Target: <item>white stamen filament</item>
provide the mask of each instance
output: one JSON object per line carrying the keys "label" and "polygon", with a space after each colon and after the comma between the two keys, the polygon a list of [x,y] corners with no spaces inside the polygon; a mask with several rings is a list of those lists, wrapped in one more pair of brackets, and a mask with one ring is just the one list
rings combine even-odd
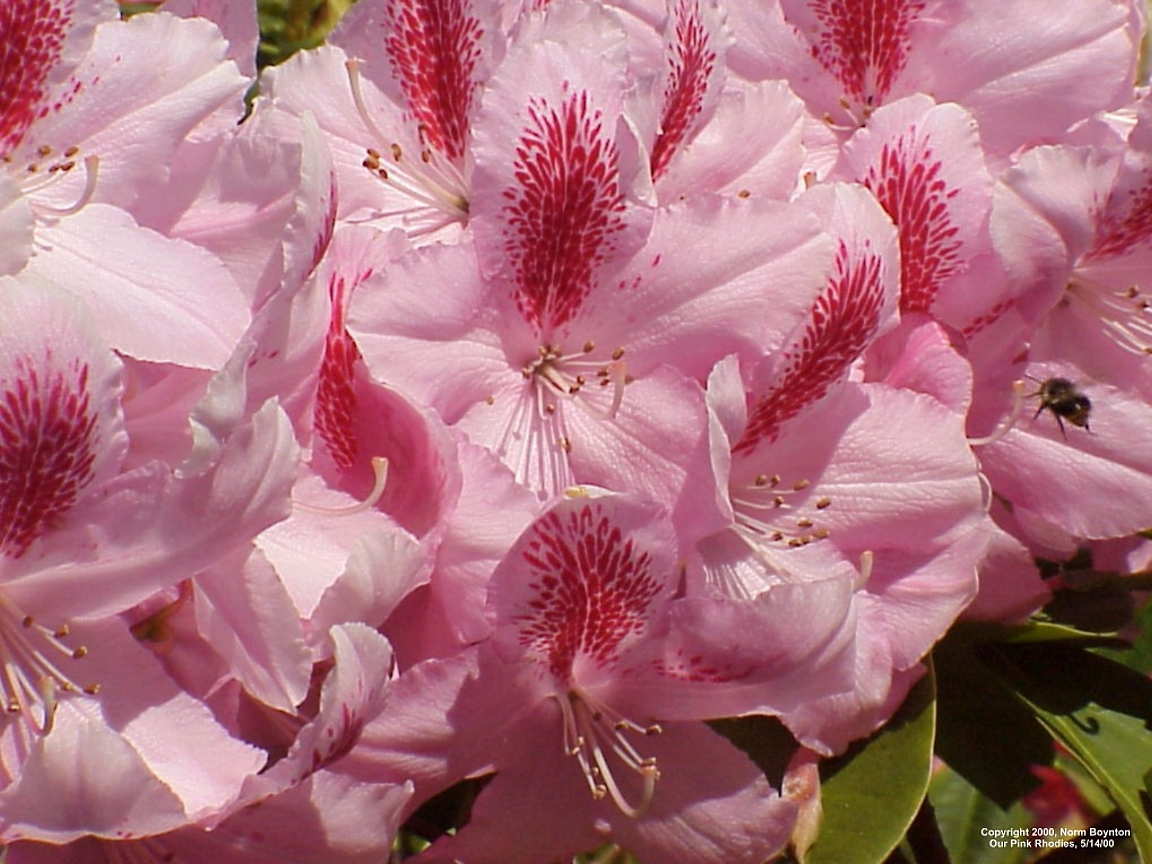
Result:
{"label": "white stamen filament", "polygon": [[374,485],[364,500],[346,506],[330,507],[310,504],[293,499],[293,506],[303,511],[318,514],[336,516],[344,516],[364,512],[376,506],[385,491],[387,482],[389,462],[386,457],[374,457],[370,460],[374,474]]}
{"label": "white stamen filament", "polygon": [[[369,149],[364,165],[373,175],[402,194],[448,216],[450,221],[462,221],[468,216],[468,200],[458,190],[465,189],[465,183],[456,166],[437,157],[430,148],[421,149],[418,167],[412,159],[405,159],[400,144],[392,143],[384,147],[393,157],[386,161],[380,151]],[[386,142],[390,139],[376,124],[368,111],[362,90],[358,60],[349,60],[345,63],[351,93],[356,110],[366,128],[377,141]]]}
{"label": "white stamen filament", "polygon": [[42,625],[31,616],[24,614],[9,602],[0,597],[0,696],[3,700],[3,708],[13,714],[19,714],[30,727],[40,734],[47,735],[53,726],[58,694],[62,692],[84,692],[94,696],[99,690],[99,685],[81,686],[60,668],[52,655],[78,661],[88,654],[85,646],[71,647],[63,641],[70,634],[67,626],[54,629]]}
{"label": "white stamen filament", "polygon": [[[575,757],[594,798],[610,797],[623,814],[635,819],[643,814],[651,802],[659,775],[655,759],[642,757],[624,734],[629,732],[644,735],[661,734],[659,725],[640,726],[578,690],[574,689],[556,699],[563,717],[563,743],[566,754]],[[610,764],[610,756],[625,767],[640,776],[642,786],[639,802],[633,805],[620,788]]]}
{"label": "white stamen filament", "polygon": [[1134,285],[1125,290],[1118,290],[1087,279],[1078,274],[1068,285],[1068,296],[1078,301],[1099,320],[1108,335],[1123,349],[1139,355],[1152,354],[1152,308]]}
{"label": "white stamen filament", "polygon": [[1021,413],[1025,396],[1024,392],[1026,385],[1024,381],[1018,379],[1012,384],[1013,394],[1013,399],[1009,414],[1005,421],[991,433],[986,436],[968,439],[969,446],[985,446],[1001,440],[1015,425]]}
{"label": "white stamen filament", "polygon": [[870,580],[872,574],[874,562],[874,553],[870,550],[866,550],[860,554],[859,575],[855,585],[855,590],[860,590],[864,588]]}
{"label": "white stamen filament", "polygon": [[[50,218],[66,216],[78,212],[93,200],[99,176],[99,156],[91,155],[84,158],[83,163],[85,171],[85,186],[80,196],[75,203],[66,207],[58,207],[40,202],[34,203],[34,208],[38,215]],[[70,160],[53,166],[35,182],[23,185],[22,191],[26,194],[38,192],[52,185],[68,174],[76,163]]]}
{"label": "white stamen filament", "polygon": [[[778,474],[771,476],[760,474],[752,484],[730,489],[729,496],[734,510],[735,522],[732,528],[754,548],[765,541],[785,544],[791,547],[805,546],[814,541],[824,539],[829,536],[829,530],[822,528],[816,528],[813,520],[807,516],[796,518],[794,526],[787,525],[779,515],[768,522],[756,513],[776,513],[794,508],[787,501],[787,497],[806,491],[811,485],[808,480],[798,480],[786,488],[781,488],[781,479]],[[821,497],[814,502],[815,510],[822,511],[832,504],[829,498]]]}

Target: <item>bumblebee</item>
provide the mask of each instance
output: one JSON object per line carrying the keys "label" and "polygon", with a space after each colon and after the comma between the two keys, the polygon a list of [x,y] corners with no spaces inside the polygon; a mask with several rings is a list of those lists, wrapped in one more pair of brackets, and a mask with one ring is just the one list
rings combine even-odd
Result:
{"label": "bumblebee", "polygon": [[1047,409],[1053,414],[1065,439],[1067,439],[1064,421],[1089,431],[1089,418],[1092,406],[1089,398],[1078,390],[1075,384],[1065,378],[1053,377],[1040,382],[1038,390],[1031,395],[1039,398],[1039,406],[1035,412],[1034,419]]}

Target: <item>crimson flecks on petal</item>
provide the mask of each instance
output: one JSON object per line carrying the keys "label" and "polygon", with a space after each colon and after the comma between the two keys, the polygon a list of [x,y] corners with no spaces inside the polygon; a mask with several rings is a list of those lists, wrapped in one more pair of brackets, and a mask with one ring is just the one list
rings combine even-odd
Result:
{"label": "crimson flecks on petal", "polygon": [[96,441],[96,417],[90,406],[87,364],[75,359],[63,368],[55,361],[51,348],[46,348],[42,365],[27,356],[17,357],[9,377],[0,381],[0,553],[17,558],[75,504],[78,495],[93,478]]}
{"label": "crimson flecks on petal", "polygon": [[75,12],[75,0],[6,0],[0,7],[0,155],[9,153],[17,147],[32,122],[48,113],[52,106],[44,105],[49,89],[49,75],[60,60],[65,40]]}
{"label": "crimson flecks on petal", "polygon": [[943,164],[929,138],[912,131],[884,145],[879,160],[868,171],[862,182],[872,191],[899,229],[901,258],[901,311],[906,312],[928,312],[941,285],[959,270],[962,244],[949,211],[949,201],[958,194],[941,175]]}
{"label": "crimson flecks on petal", "polygon": [[329,279],[329,294],[332,306],[331,316],[318,378],[314,425],[317,433],[326,445],[335,463],[344,470],[352,467],[359,449],[353,419],[356,409],[356,397],[353,380],[355,365],[360,358],[359,348],[344,327],[344,312],[346,300],[346,287],[344,277],[334,272]]}
{"label": "crimson flecks on petal", "polygon": [[568,512],[554,510],[533,525],[530,538],[521,553],[531,572],[529,587],[535,596],[527,605],[532,611],[522,614],[518,625],[520,644],[546,658],[553,675],[562,680],[568,679],[576,654],[588,656],[601,666],[617,660],[622,641],[645,631],[651,601],[664,589],[661,576],[652,574],[650,553],[637,549],[599,504],[591,502]]}
{"label": "crimson flecks on petal", "polygon": [[678,0],[674,10],[673,38],[668,46],[668,60],[670,71],[664,91],[659,134],[653,146],[651,158],[651,173],[654,180],[664,173],[672,157],[684,142],[693,122],[701,112],[709,78],[715,65],[717,54],[710,42],[698,2],[691,0]]}
{"label": "crimson flecks on petal", "polygon": [[1130,251],[1136,246],[1152,239],[1152,172],[1142,185],[1128,192],[1127,207],[1119,214],[1110,214],[1104,218],[1097,231],[1096,243],[1086,257],[1088,260],[1099,259],[1120,255]]}
{"label": "crimson flecks on petal", "polygon": [[558,108],[533,98],[527,110],[529,120],[516,147],[515,176],[518,185],[505,190],[505,250],[513,266],[516,304],[526,320],[545,333],[563,325],[576,315],[593,285],[595,271],[614,248],[613,236],[624,229],[623,214],[625,207],[618,171],[618,152],[610,130],[604,129],[602,112],[592,106],[587,92],[571,93]]}
{"label": "crimson flecks on petal", "polygon": [[760,395],[752,406],[748,424],[741,438],[733,448],[733,452],[749,452],[763,439],[775,440],[782,424],[822,397],[876,334],[884,301],[883,262],[880,255],[868,251],[852,257],[846,245],[841,243],[835,262],[835,271],[810,313],[802,334],[785,351],[780,374],[774,376],[777,382],[767,394]]}
{"label": "crimson flecks on petal", "polygon": [[469,131],[469,122],[475,87],[475,70],[481,55],[480,41],[484,34],[480,20],[473,14],[468,0],[395,0],[387,5],[387,19],[391,26],[385,45],[395,76],[400,82],[407,103],[428,144],[452,160],[460,159],[465,152]]}
{"label": "crimson flecks on petal", "polygon": [[925,9],[926,0],[811,0],[810,7],[821,27],[813,39],[811,50],[813,56],[833,75],[839,80],[849,98],[866,106],[874,107],[883,102],[894,82],[906,65],[911,42],[909,29]]}

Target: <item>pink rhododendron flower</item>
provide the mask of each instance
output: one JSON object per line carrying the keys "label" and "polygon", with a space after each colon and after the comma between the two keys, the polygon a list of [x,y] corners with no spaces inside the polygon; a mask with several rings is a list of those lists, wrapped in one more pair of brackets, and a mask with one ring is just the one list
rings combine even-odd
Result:
{"label": "pink rhododendron flower", "polygon": [[[470,824],[426,853],[427,860],[530,861],[567,854],[612,838],[640,855],[666,861],[761,859],[784,844],[795,811],[732,746],[693,720],[713,715],[712,696],[743,684],[744,665],[719,655],[710,661],[669,640],[668,623],[680,579],[673,556],[676,544],[670,525],[653,505],[624,496],[586,492],[555,504],[515,542],[493,576],[488,602],[496,626],[492,640],[453,658],[416,665],[394,684],[387,711],[365,728],[361,744],[348,758],[346,770],[368,777],[411,776],[421,798],[465,776],[496,768],[499,772],[478,799]],[[794,698],[783,683],[814,645],[792,642],[782,633],[774,645],[782,704]],[[457,715],[476,719],[454,730],[446,719]]]}

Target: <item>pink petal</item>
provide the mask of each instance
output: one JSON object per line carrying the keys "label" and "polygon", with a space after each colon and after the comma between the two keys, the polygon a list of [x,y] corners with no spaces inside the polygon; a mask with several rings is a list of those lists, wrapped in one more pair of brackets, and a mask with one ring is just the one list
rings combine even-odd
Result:
{"label": "pink petal", "polygon": [[[169,156],[200,122],[225,103],[230,103],[236,119],[243,115],[242,96],[249,83],[225,57],[227,46],[216,27],[203,20],[183,20],[163,13],[106,23],[98,29],[90,52],[74,74],[82,90],[66,109],[47,117],[36,126],[37,140],[61,150],[74,145],[80,148],[79,156],[96,155],[100,160],[97,200],[129,207],[143,193],[143,182],[165,178]],[[78,201],[81,181],[78,176],[68,184],[59,182],[52,190],[53,199],[66,206]],[[141,46],[155,46],[153,50],[141,50]]]}
{"label": "pink petal", "polygon": [[[652,216],[636,199],[643,191],[646,172],[638,165],[634,139],[622,119],[624,34],[597,8],[573,4],[554,7],[546,16],[526,18],[522,35],[491,82],[475,126],[476,163],[471,218],[482,272],[497,285],[501,302],[512,302],[523,318],[545,341],[555,341],[579,312],[596,283],[609,278],[644,241]],[[523,81],[534,82],[526,96]]]}
{"label": "pink petal", "polygon": [[51,547],[52,534],[77,521],[73,509],[91,493],[101,489],[118,473],[128,447],[119,400],[122,394],[121,366],[115,355],[97,340],[65,296],[51,291],[32,291],[19,283],[5,286],[0,293],[0,317],[6,324],[0,340],[0,551],[6,559],[38,559]]}
{"label": "pink petal", "polygon": [[162,7],[165,12],[185,18],[201,17],[213,22],[218,26],[229,45],[228,57],[237,63],[241,73],[250,78],[256,78],[256,53],[259,34],[255,8],[248,4],[230,2],[226,0],[166,0]]}
{"label": "pink petal", "polygon": [[257,551],[236,567],[234,561],[204,571],[196,576],[196,619],[198,632],[228,664],[230,671],[251,695],[270,706],[292,714],[306,696],[309,687],[312,664],[295,608],[273,569]]}
{"label": "pink petal", "polygon": [[24,771],[13,785],[0,793],[0,815],[6,840],[31,838],[65,844],[88,834],[114,837],[128,832],[159,833],[183,824],[187,818],[180,800],[150,771],[138,752],[123,738],[102,723],[70,712],[62,713],[53,734],[37,742]]}
{"label": "pink petal", "polygon": [[[186,242],[170,239],[137,225],[125,211],[105,205],[90,204],[76,214],[61,219],[54,226],[40,228],[38,235],[51,249],[34,257],[21,276],[55,282],[87,304],[95,327],[112,346],[138,359],[217,369],[223,365],[249,322],[248,306],[231,277],[214,256]],[[167,265],[159,270],[154,264],[163,259]]]}
{"label": "pink petal", "polygon": [[900,230],[902,312],[930,311],[938,294],[945,292],[969,267],[971,258],[987,244],[986,234],[992,184],[985,166],[975,121],[956,105],[935,105],[923,95],[907,98],[877,111],[866,128],[859,130],[844,147],[839,173],[846,178],[859,180],[873,192]]}
{"label": "pink petal", "polygon": [[[66,617],[93,617],[127,608],[157,589],[203,569],[283,516],[296,453],[287,419],[271,402],[225,442],[214,466],[200,474],[175,478],[166,466],[153,465],[121,477],[105,486],[99,504],[85,505],[85,524],[61,528],[51,558],[25,569],[5,587],[11,598],[22,605]],[[85,584],[85,592],[74,591],[77,578]]]}
{"label": "pink petal", "polygon": [[29,203],[21,194],[18,185],[6,176],[0,176],[0,277],[16,273],[23,268],[33,251],[34,214]]}
{"label": "pink petal", "polygon": [[5,104],[0,117],[0,152],[10,154],[21,144],[27,132],[43,115],[61,110],[78,93],[78,82],[68,80],[90,46],[96,25],[116,16],[115,6],[106,0],[12,0],[3,11],[3,28],[5,35],[5,61],[0,70],[0,90],[5,91]]}

